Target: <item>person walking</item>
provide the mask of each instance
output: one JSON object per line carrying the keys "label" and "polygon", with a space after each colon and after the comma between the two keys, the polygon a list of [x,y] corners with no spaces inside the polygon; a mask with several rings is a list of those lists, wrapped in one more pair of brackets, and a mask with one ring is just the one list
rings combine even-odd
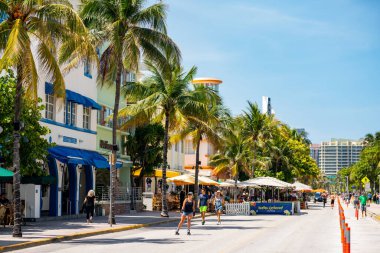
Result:
{"label": "person walking", "polygon": [[93,190],[89,190],[89,191],[83,203],[82,211],[86,211],[86,215],[87,223],[92,223],[93,221],[94,211],[95,197],[95,193]]}
{"label": "person walking", "polygon": [[221,223],[221,214],[223,210],[224,199],[223,198],[221,195],[221,191],[219,189],[216,193],[214,200],[214,204],[217,217],[218,223],[217,221],[217,225],[220,225]]}
{"label": "person walking", "polygon": [[202,219],[202,225],[206,224],[205,223],[205,215],[207,210],[208,202],[208,194],[207,196],[206,192],[204,188],[201,190],[201,194],[199,195],[199,199],[198,204]]}
{"label": "person walking", "polygon": [[184,201],[182,207],[182,212],[181,219],[178,225],[175,235],[179,235],[179,231],[183,224],[186,218],[187,218],[187,235],[191,235],[190,229],[191,227],[191,218],[192,220],[194,213],[195,215],[195,202],[193,199],[193,193],[191,192],[189,192],[186,199]]}
{"label": "person walking", "polygon": [[327,200],[327,195],[325,192],[323,193],[322,194],[323,207],[325,207]]}
{"label": "person walking", "polygon": [[330,198],[331,200],[331,208],[333,209],[334,208],[335,198],[335,194],[332,194]]}
{"label": "person walking", "polygon": [[362,217],[363,219],[364,217],[364,213],[365,215],[366,216],[367,216],[366,209],[367,200],[367,196],[363,193],[361,193],[361,197],[360,195],[359,200],[361,205]]}

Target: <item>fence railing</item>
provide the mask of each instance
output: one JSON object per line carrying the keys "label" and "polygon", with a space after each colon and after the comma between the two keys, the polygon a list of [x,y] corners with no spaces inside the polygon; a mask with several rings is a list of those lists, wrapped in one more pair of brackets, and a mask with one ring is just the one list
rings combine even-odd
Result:
{"label": "fence railing", "polygon": [[226,211],[226,215],[250,215],[250,203],[226,203],[225,206]]}
{"label": "fence railing", "polygon": [[[138,200],[142,200],[142,188],[140,187],[133,187],[132,190],[128,187],[116,187],[115,195],[114,197],[115,201],[131,201],[132,197],[134,201]],[[95,193],[96,192],[97,201],[109,201],[110,199],[110,188],[107,186],[98,186],[97,185]]]}

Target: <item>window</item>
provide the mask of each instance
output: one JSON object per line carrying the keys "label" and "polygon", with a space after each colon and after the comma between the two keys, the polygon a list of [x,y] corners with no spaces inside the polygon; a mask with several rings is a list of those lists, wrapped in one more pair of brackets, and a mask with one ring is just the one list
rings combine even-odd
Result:
{"label": "window", "polygon": [[195,154],[195,151],[193,147],[193,142],[191,141],[186,141],[185,154]]}
{"label": "window", "polygon": [[103,106],[101,110],[98,113],[98,124],[104,126],[113,128],[112,127],[112,119],[109,118],[109,116],[113,114],[113,110],[107,107]]}
{"label": "window", "polygon": [[135,82],[136,81],[136,77],[135,73],[131,72],[128,72],[127,78],[127,82]]}
{"label": "window", "polygon": [[84,76],[88,77],[88,78],[92,79],[91,68],[91,66],[87,60],[84,64]]}
{"label": "window", "polygon": [[54,96],[50,94],[46,94],[46,103],[45,114],[45,118],[52,120],[54,120]]}
{"label": "window", "polygon": [[68,125],[76,126],[76,104],[70,101],[66,101],[64,109],[65,120],[65,124]]}
{"label": "window", "polygon": [[0,194],[6,193],[6,184],[4,183],[0,183]]}
{"label": "window", "polygon": [[91,116],[90,118],[91,113],[91,109],[88,107],[83,107],[83,128],[86,129],[90,129],[90,124]]}

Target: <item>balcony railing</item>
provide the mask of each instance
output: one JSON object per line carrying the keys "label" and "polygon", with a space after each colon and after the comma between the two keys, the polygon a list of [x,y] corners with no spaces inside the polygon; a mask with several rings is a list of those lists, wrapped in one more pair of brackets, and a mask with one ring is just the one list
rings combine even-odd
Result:
{"label": "balcony railing", "polygon": [[[115,201],[131,201],[131,199],[136,200],[142,200],[142,188],[140,187],[133,187],[132,189],[132,193],[129,187],[116,187],[115,195],[114,197]],[[111,189],[107,186],[97,186],[96,189],[96,193],[97,201],[109,201],[110,199],[109,189]]]}

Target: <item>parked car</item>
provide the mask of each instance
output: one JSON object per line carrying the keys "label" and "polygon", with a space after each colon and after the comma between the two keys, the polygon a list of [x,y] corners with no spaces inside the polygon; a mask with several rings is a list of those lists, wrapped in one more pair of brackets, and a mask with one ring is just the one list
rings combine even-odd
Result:
{"label": "parked car", "polygon": [[320,192],[316,192],[314,198],[314,202],[322,202],[323,201],[322,196]]}

